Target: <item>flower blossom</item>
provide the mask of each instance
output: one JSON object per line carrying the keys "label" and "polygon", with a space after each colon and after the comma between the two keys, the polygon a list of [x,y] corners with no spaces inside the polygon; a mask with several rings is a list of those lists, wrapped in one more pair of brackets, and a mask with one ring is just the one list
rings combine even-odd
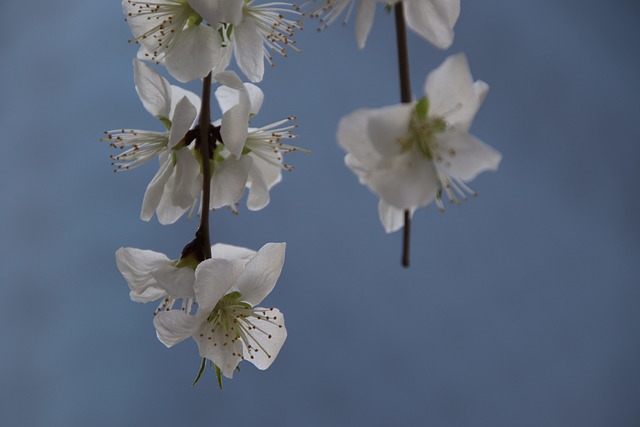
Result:
{"label": "flower blossom", "polygon": [[249,189],[247,207],[251,210],[263,209],[269,202],[269,190],[282,179],[281,170],[292,170],[291,166],[283,163],[282,156],[299,148],[284,143],[280,140],[296,138],[291,131],[297,126],[286,124],[296,118],[292,117],[258,128],[248,127],[249,119],[259,113],[264,97],[263,92],[256,86],[250,83],[243,83],[235,73],[227,71],[215,76],[216,80],[224,85],[217,88],[215,94],[223,114],[221,121],[214,123],[220,125],[220,131],[223,142],[216,150],[213,162],[213,172],[211,180],[211,189],[210,210],[234,204],[242,196],[245,187]]}
{"label": "flower blossom", "polygon": [[260,369],[267,369],[274,361],[287,336],[283,315],[278,309],[256,307],[271,291],[280,275],[284,261],[285,243],[268,243],[257,252],[229,245],[213,245],[212,258],[201,262],[195,270],[194,292],[198,310],[193,314],[189,311],[165,309],[158,312],[154,320],[158,338],[169,348],[190,337],[196,341],[200,356],[213,362],[227,378],[231,378],[240,361],[247,360]]}
{"label": "flower blossom", "polygon": [[338,142],[347,152],[344,163],[358,176],[359,181],[380,197],[379,210],[381,222],[388,233],[401,228],[404,209],[412,212],[434,201],[443,211],[442,194],[446,195],[450,201],[459,203],[468,193],[474,194],[465,183],[475,178],[480,172],[497,169],[502,156],[498,152],[467,132],[488,90],[488,85],[480,80],[473,82],[465,55],[460,54],[449,57],[427,77],[424,88],[425,97],[416,102],[396,105],[375,109],[360,109],[346,116],[340,121],[337,134]]}
{"label": "flower blossom", "polygon": [[171,85],[161,76],[142,61],[134,59],[134,77],[136,90],[146,110],[161,121],[167,130],[161,132],[140,130],[124,129],[108,131],[104,140],[123,152],[112,157],[116,171],[130,170],[143,164],[153,158],[158,157],[160,162],[160,168],[145,191],[141,213],[141,219],[149,221],[155,212],[161,224],[172,224],[193,205],[201,187],[196,180],[199,173],[199,165],[189,145],[184,139],[197,117],[200,100],[197,95],[176,86]]}
{"label": "flower blossom", "polygon": [[233,55],[240,69],[251,82],[260,82],[264,74],[264,60],[273,65],[272,51],[286,57],[288,47],[299,52],[292,38],[297,30],[303,29],[298,22],[285,18],[285,14],[299,15],[292,4],[277,2],[255,5],[253,0],[226,0],[227,6],[233,13],[224,18],[220,18],[220,5],[209,0],[192,0],[193,7],[200,12],[207,22],[222,22],[219,32],[224,39],[222,53],[223,57],[217,70],[222,71],[229,63]]}
{"label": "flower blossom", "polygon": [[323,23],[319,30],[325,29],[330,25],[347,9],[345,21],[349,19],[356,1],[358,5],[355,28],[357,43],[360,48],[364,48],[369,33],[373,25],[376,3],[392,4],[403,1],[404,17],[407,27],[438,48],[445,49],[452,44],[454,35],[453,28],[458,18],[460,11],[460,0],[320,0],[315,4],[315,0],[308,16],[319,17]]}
{"label": "flower blossom", "polygon": [[171,75],[180,81],[185,82],[204,77],[213,69],[217,67],[222,58],[222,39],[217,26],[206,25],[200,15],[187,0],[156,0],[152,2],[129,0],[122,0],[122,7],[134,37],[131,41],[141,45],[138,55],[140,59],[149,60],[165,66]]}

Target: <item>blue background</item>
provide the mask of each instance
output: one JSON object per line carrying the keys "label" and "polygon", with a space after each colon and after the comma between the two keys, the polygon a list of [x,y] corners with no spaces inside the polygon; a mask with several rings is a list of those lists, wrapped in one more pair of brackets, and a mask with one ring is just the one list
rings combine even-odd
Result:
{"label": "blue background", "polygon": [[357,50],[352,23],[317,33],[311,20],[297,38],[303,53],[277,59],[261,85],[267,99],[254,124],[262,125],[290,115],[298,115],[300,143],[314,154],[294,153],[286,160],[297,167],[272,192],[272,203],[259,213],[218,211],[211,216],[213,240],[257,249],[268,241],[287,241],[287,261],[278,285],[265,302],[285,312],[289,337],[274,365],[263,373],[247,363],[221,393],[209,371],[195,388],[190,387],[200,362],[192,340],[169,350],[157,341],[152,323],[153,304],[141,305],[129,301],[127,285],[115,267],[114,251],[121,246],[148,248],[176,257],[198,227],[194,219],[166,227],[138,220],[143,191],[156,170],[154,163],[122,175],[111,172],[108,144],[97,142],[104,130],[123,127],[160,130],[159,123],[145,112],[133,88],[131,60],[136,52],[118,2],[57,1],[3,2],[0,8],[0,128],[2,133],[0,273],[0,426],[260,425],[265,426],[640,426],[639,303],[640,293],[640,167],[639,4],[634,0],[463,1],[452,49],[442,53],[410,33],[409,44],[414,95],[420,95],[425,76],[449,54],[465,51],[475,76],[492,87],[471,131],[504,154],[499,172],[483,174],[471,184],[480,196],[443,214],[432,208],[418,211],[413,222],[412,268],[400,268],[401,233],[386,235],[377,219],[377,199],[343,166],[343,154],[334,140],[338,119],[357,108],[397,104],[399,96],[393,21],[379,9],[366,49]]}

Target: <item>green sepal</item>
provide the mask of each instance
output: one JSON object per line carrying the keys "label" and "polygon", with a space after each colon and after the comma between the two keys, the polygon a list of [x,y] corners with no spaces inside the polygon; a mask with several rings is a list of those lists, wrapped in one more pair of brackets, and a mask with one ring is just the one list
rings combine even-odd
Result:
{"label": "green sepal", "polygon": [[216,365],[214,364],[216,375],[217,380],[219,387],[220,390],[224,389],[223,388],[222,378],[222,374],[220,368]]}
{"label": "green sepal", "polygon": [[394,7],[392,3],[386,3],[385,7],[385,11],[388,13],[392,13],[393,11],[393,7]]}
{"label": "green sepal", "polygon": [[171,120],[165,117],[161,116],[156,116],[157,119],[161,121],[161,123],[165,126],[167,130],[170,130],[171,128],[172,123]]}
{"label": "green sepal", "polygon": [[188,19],[187,23],[188,27],[196,26],[201,24],[203,20],[203,18],[197,14],[192,14]]}
{"label": "green sepal", "polygon": [[206,358],[202,358],[202,361],[199,370],[195,379],[193,382],[192,386],[195,386],[201,377],[204,371],[206,364]]}
{"label": "green sepal", "polygon": [[429,102],[428,98],[424,97],[417,102],[417,103],[415,107],[416,114],[419,119],[425,119],[427,116],[429,112]]}
{"label": "green sepal", "polygon": [[186,267],[191,268],[195,270],[200,261],[196,258],[195,254],[189,254],[186,256],[182,257],[178,260],[174,264],[176,268],[182,268]]}

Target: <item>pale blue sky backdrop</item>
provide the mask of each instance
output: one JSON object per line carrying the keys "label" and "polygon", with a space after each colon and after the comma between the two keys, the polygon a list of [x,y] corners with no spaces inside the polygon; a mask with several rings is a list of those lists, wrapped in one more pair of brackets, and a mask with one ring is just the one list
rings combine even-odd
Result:
{"label": "pale blue sky backdrop", "polygon": [[640,424],[640,195],[640,78],[640,7],[635,0],[464,1],[452,48],[442,53],[411,33],[409,39],[413,94],[420,96],[425,76],[448,55],[465,51],[475,78],[487,81],[491,89],[471,131],[505,156],[498,173],[485,173],[471,184],[480,196],[443,214],[430,207],[414,215],[411,269],[400,268],[401,234],[386,235],[378,221],[375,198],[346,168],[334,135],[339,118],[357,108],[390,105],[399,101],[393,21],[379,9],[366,49],[357,50],[352,23],[317,33],[311,20],[297,37],[302,53],[276,59],[261,85],[266,98],[256,126],[291,115],[298,116],[300,144],[313,154],[294,153],[286,160],[297,167],[272,192],[271,205],[256,214],[242,206],[239,217],[222,210],[211,215],[212,240],[255,248],[267,242],[287,241],[287,259],[279,284],[264,303],[283,310],[290,335],[273,367],[263,373],[247,363],[221,393],[209,371],[195,388],[190,386],[200,364],[195,344],[190,341],[168,350],[156,338],[152,323],[153,304],[141,305],[129,301],[127,285],[115,267],[114,253],[121,245],[152,249],[176,257],[198,227],[194,219],[166,227],[138,220],[142,195],[157,166],[152,163],[129,173],[113,174],[107,144],[97,142],[103,131],[122,127],[160,130],[159,123],[147,114],[134,91],[131,60],[135,53],[118,1],[63,1],[3,2],[0,8],[0,123],[2,147],[0,230],[0,426],[143,426],[150,425],[239,426],[636,426]]}

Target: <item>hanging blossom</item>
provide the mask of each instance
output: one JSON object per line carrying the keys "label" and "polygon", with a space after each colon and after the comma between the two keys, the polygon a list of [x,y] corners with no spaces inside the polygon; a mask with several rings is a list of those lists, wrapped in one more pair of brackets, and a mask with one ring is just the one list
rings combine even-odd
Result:
{"label": "hanging blossom", "polygon": [[311,5],[308,16],[320,19],[323,24],[318,30],[325,29],[335,21],[346,10],[345,24],[347,22],[357,1],[358,5],[355,28],[356,37],[359,48],[364,48],[369,33],[372,27],[377,3],[384,3],[388,5],[393,5],[399,1],[403,1],[404,17],[407,27],[438,48],[445,49],[452,45],[454,34],[453,29],[460,13],[460,0],[310,0],[301,7]]}
{"label": "hanging blossom", "polygon": [[273,289],[281,273],[285,254],[285,243],[267,243],[258,252],[228,245],[213,245],[212,258],[201,262],[195,270],[194,290],[197,309],[194,314],[188,311],[165,309],[155,315],[154,322],[158,338],[169,348],[190,337],[196,341],[200,356],[213,362],[225,377],[231,378],[240,361],[246,360],[263,370],[268,368],[276,358],[287,336],[283,315],[278,309],[256,307]]}
{"label": "hanging blossom", "polygon": [[253,0],[226,0],[228,7],[232,12],[228,17],[220,18],[220,8],[218,3],[204,0],[192,0],[193,7],[209,22],[224,22],[218,30],[223,39],[223,58],[216,69],[220,71],[225,69],[233,56],[244,75],[252,82],[260,82],[264,74],[264,64],[265,60],[273,66],[272,52],[287,57],[287,47],[299,52],[293,37],[297,30],[303,30],[298,21],[286,18],[284,14],[300,16],[294,5],[288,3],[276,2],[256,5]]}
{"label": "hanging blossom", "polygon": [[247,207],[251,210],[260,210],[268,204],[270,199],[269,190],[282,179],[281,170],[291,171],[292,167],[283,162],[283,155],[299,149],[294,146],[283,143],[282,140],[297,138],[292,132],[298,126],[290,124],[296,117],[290,117],[259,128],[248,127],[249,120],[259,112],[264,98],[263,92],[256,86],[250,83],[243,83],[235,73],[227,71],[214,76],[216,80],[223,84],[216,90],[215,94],[223,114],[221,120],[214,123],[219,126],[223,143],[217,146],[213,161],[213,172],[211,180],[211,188],[210,209],[217,209],[226,206],[231,206],[238,201],[243,194],[245,187],[249,189]]}
{"label": "hanging blossom", "polygon": [[220,24],[212,26],[204,24],[202,17],[191,5],[189,1],[183,0],[157,0],[150,2],[127,0],[122,0],[122,7],[127,21],[134,36],[130,41],[141,45],[138,54],[139,59],[149,60],[164,65],[172,76],[181,82],[185,82],[204,77],[215,68],[219,71],[223,70],[219,64],[223,58],[221,34],[217,31]]}
{"label": "hanging blossom", "polygon": [[185,140],[187,133],[194,123],[198,113],[199,97],[193,93],[172,85],[144,62],[134,59],[134,78],[136,90],[146,110],[162,122],[167,130],[161,132],[141,130],[124,129],[108,131],[104,140],[123,152],[111,156],[116,172],[127,170],[137,167],[156,157],[161,161],[159,169],[145,191],[141,212],[141,219],[149,221],[155,212],[161,224],[170,224],[174,222],[192,206],[200,191],[201,187],[196,180],[200,172],[200,166],[193,152],[192,144]]}
{"label": "hanging blossom", "polygon": [[374,109],[362,109],[349,114],[340,121],[337,134],[338,142],[347,152],[345,163],[358,177],[360,181],[380,197],[379,208],[380,219],[387,233],[395,231],[402,227],[404,210],[413,211],[434,201],[444,211],[442,196],[446,195],[451,202],[459,203],[466,198],[466,194],[475,194],[465,183],[475,178],[480,172],[497,169],[501,159],[501,154],[467,132],[488,90],[488,85],[481,81],[473,81],[466,58],[462,53],[447,58],[442,65],[429,74],[424,86],[425,97],[416,102]]}

